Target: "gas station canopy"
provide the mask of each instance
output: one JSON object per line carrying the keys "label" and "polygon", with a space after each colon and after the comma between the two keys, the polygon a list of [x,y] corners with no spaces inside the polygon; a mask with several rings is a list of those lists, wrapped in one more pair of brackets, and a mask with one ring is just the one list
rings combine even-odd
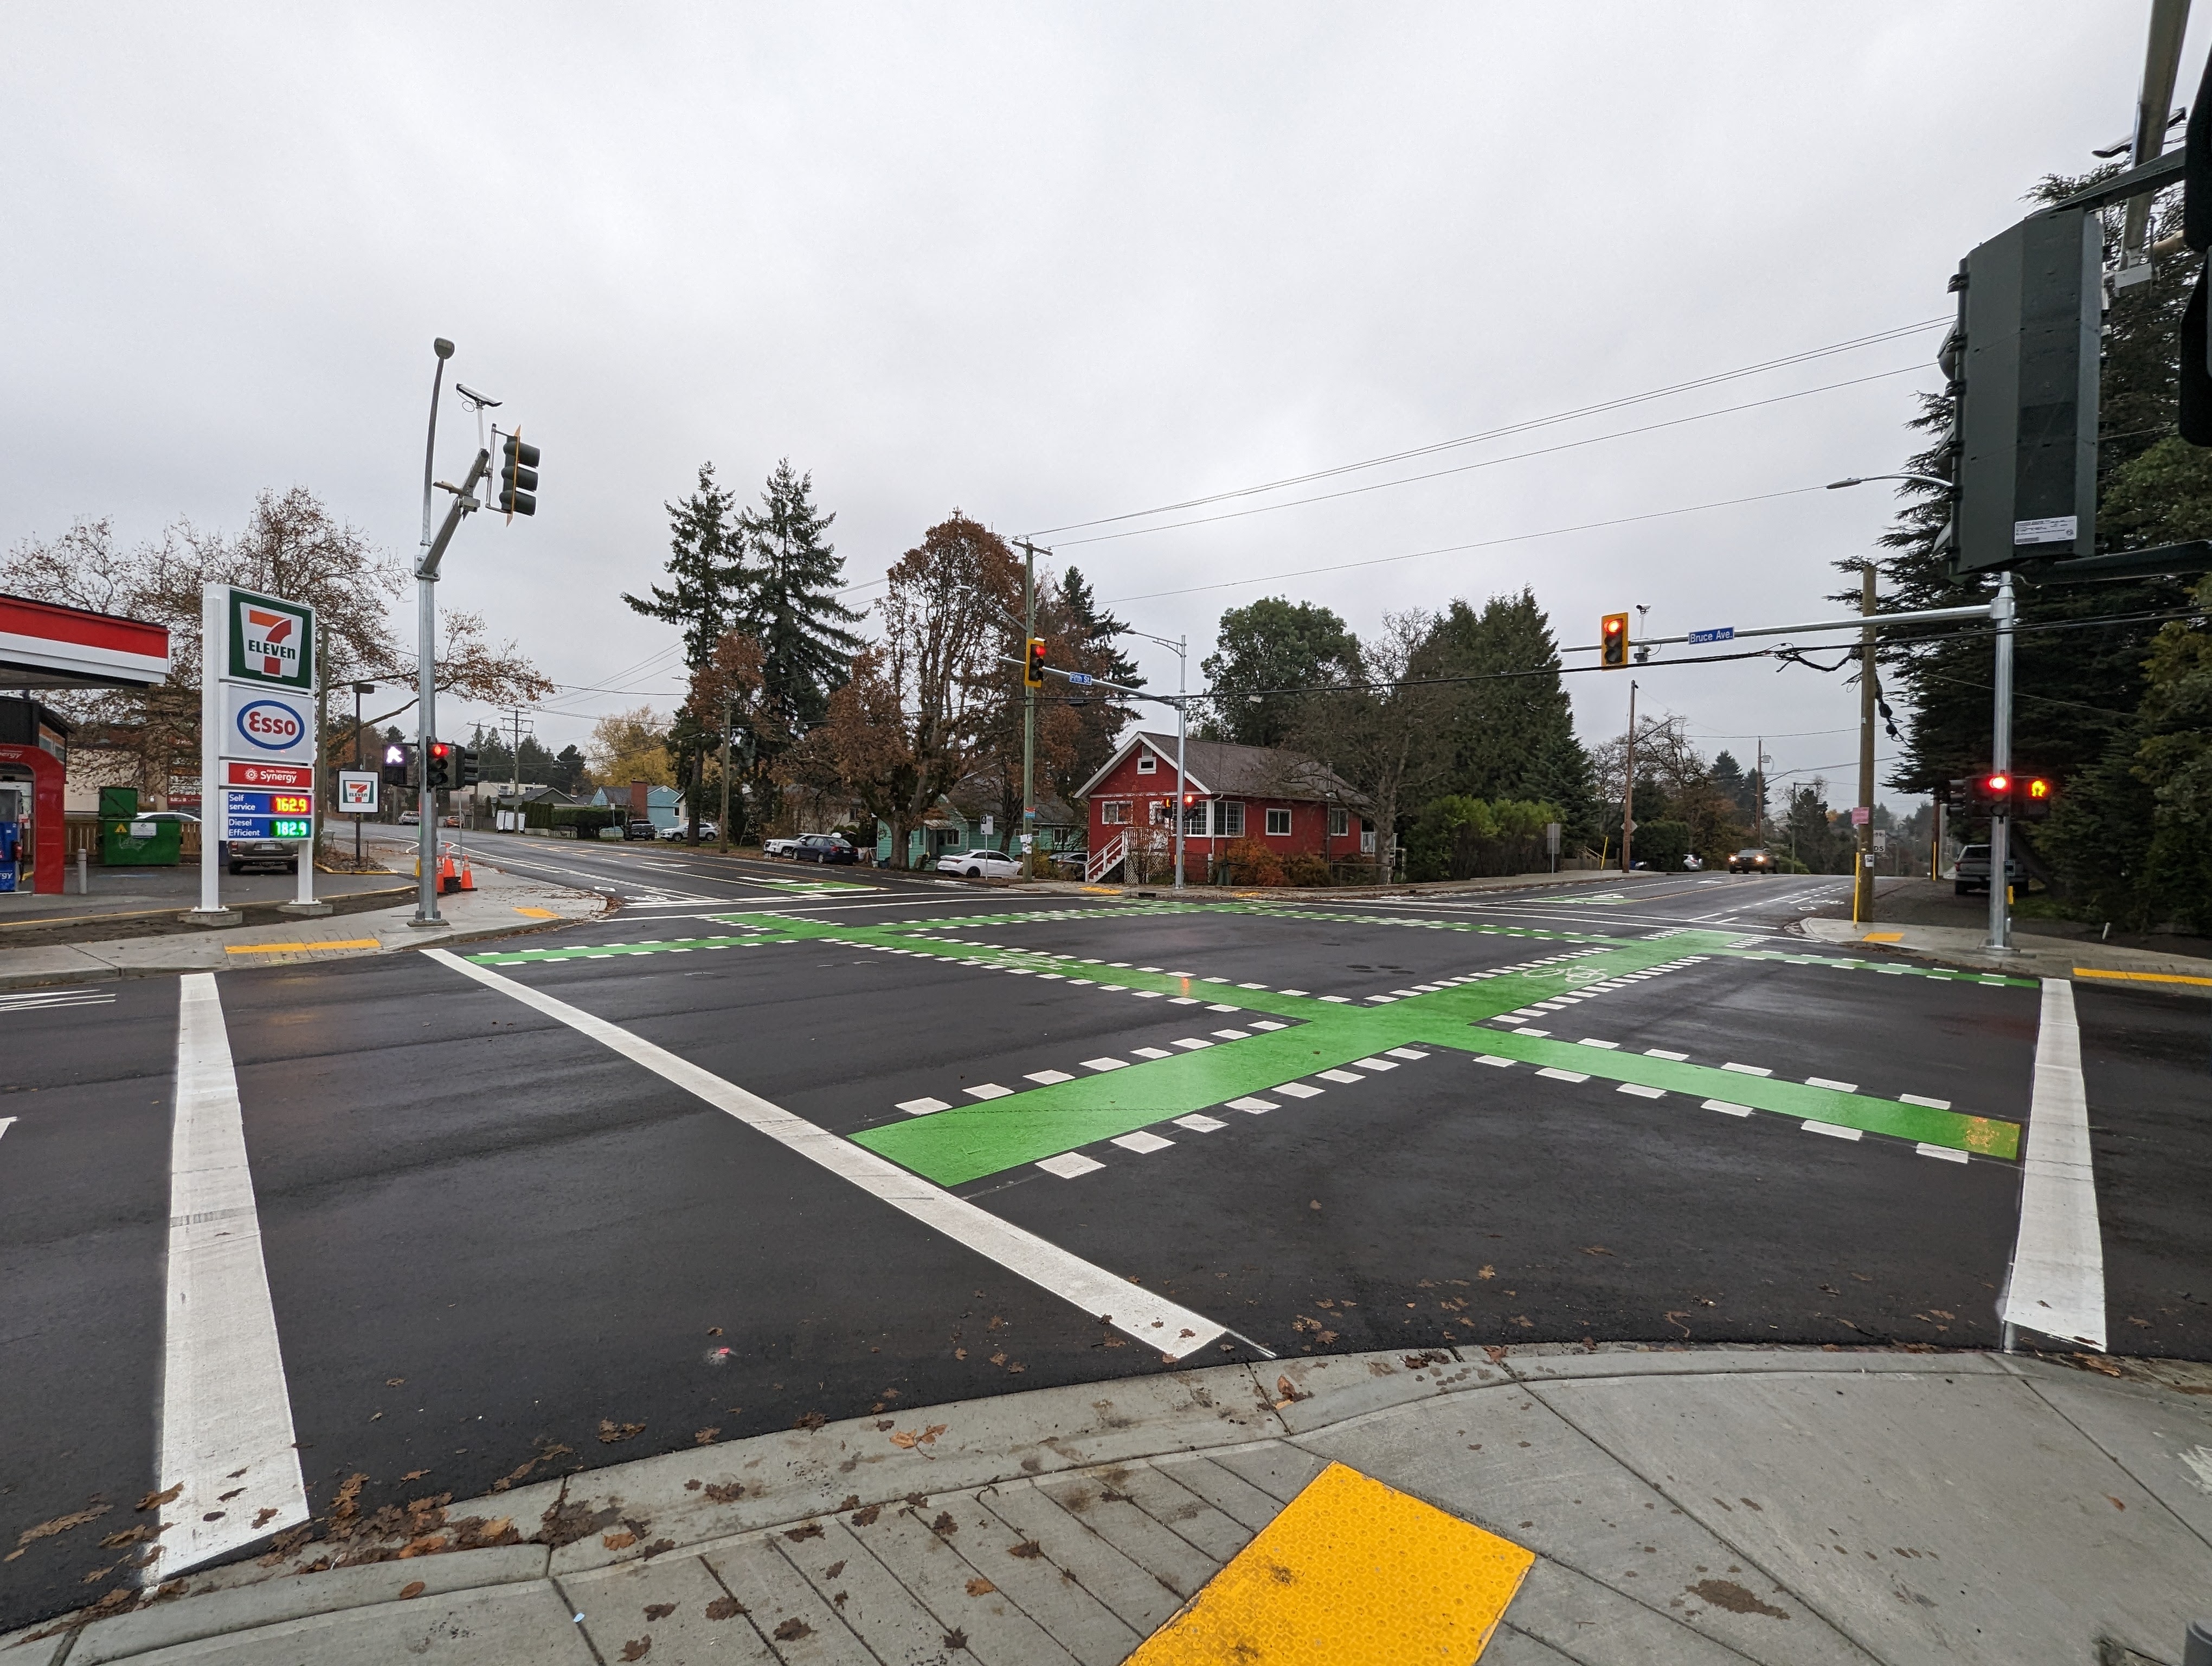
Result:
{"label": "gas station canopy", "polygon": [[170,654],[167,627],[114,616],[0,593],[0,688],[143,688],[161,684],[169,671]]}

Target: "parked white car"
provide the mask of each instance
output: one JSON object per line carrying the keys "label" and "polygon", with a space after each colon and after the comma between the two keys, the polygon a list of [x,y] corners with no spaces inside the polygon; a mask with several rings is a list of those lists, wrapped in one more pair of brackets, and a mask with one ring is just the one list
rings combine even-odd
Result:
{"label": "parked white car", "polygon": [[1005,853],[989,849],[975,849],[965,852],[949,852],[940,856],[936,864],[937,871],[974,878],[1016,878],[1021,872],[1019,860]]}
{"label": "parked white car", "polygon": [[799,842],[799,838],[775,838],[764,841],[763,855],[772,858],[790,858]]}
{"label": "parked white car", "polygon": [[[683,842],[687,838],[688,823],[679,821],[672,826],[659,830],[659,838],[665,842]],[[699,824],[699,837],[702,842],[720,840],[718,826],[714,821],[702,818]]]}

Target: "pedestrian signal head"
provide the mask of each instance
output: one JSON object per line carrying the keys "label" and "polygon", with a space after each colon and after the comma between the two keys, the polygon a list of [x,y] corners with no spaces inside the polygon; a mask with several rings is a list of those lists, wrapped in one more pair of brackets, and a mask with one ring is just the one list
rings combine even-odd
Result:
{"label": "pedestrian signal head", "polygon": [[1623,668],[1629,663],[1629,617],[1626,611],[1602,616],[1601,641],[1601,666],[1605,668]]}

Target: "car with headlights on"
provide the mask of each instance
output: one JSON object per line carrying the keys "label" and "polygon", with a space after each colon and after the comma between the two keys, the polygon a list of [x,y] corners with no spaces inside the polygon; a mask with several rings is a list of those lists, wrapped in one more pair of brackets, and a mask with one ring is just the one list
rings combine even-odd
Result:
{"label": "car with headlights on", "polygon": [[1727,866],[1730,873],[1747,873],[1771,874],[1778,871],[1778,865],[1771,853],[1765,848],[1754,847],[1740,849],[1729,857]]}

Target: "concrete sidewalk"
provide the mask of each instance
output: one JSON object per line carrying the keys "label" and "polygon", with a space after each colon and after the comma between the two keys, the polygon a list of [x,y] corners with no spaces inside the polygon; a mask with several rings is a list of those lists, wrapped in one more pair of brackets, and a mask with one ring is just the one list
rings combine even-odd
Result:
{"label": "concrete sidewalk", "polygon": [[479,863],[473,870],[477,890],[440,898],[440,914],[453,923],[443,928],[411,927],[414,904],[256,926],[0,950],[0,990],[245,966],[321,961],[353,955],[384,953],[507,935],[595,916],[610,907],[603,896],[507,874]]}
{"label": "concrete sidewalk", "polygon": [[[1516,1666],[1665,1663],[2179,1663],[2186,1622],[2212,1613],[2212,1367],[1879,1351],[1548,1347],[1368,1354],[1204,1369],[1018,1394],[713,1445],[714,1431],[650,1432],[676,1450],[455,1505],[442,1495],[363,1523],[339,1492],[304,1544],[161,1584],[0,1641],[9,1666],[437,1660],[478,1663],[977,1663],[1254,1661],[1473,1660]],[[1413,1496],[1397,1505],[1496,1551],[1502,1620],[1484,1651],[1480,1592],[1351,1514],[1310,1519],[1347,1471],[1299,1496],[1332,1463]],[[1339,1616],[1325,1634],[1267,1632],[1267,1603]],[[1198,1623],[1242,1592],[1254,1653]],[[1376,1613],[1359,1602],[1395,1571],[1424,1593]]]}
{"label": "concrete sidewalk", "polygon": [[2212,997],[2212,960],[2136,949],[2084,939],[2039,935],[2014,921],[2014,952],[1997,955],[1984,949],[1984,927],[1864,924],[1815,916],[1799,922],[1803,933],[1813,939],[1862,950],[1896,952],[1954,965],[2028,977],[2075,977]]}

